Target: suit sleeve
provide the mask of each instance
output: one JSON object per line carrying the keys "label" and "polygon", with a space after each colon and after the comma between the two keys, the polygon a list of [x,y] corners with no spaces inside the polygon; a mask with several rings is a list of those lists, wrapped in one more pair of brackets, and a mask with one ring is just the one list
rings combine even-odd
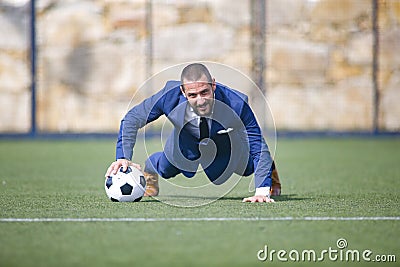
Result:
{"label": "suit sleeve", "polygon": [[263,187],[271,187],[272,181],[271,177],[272,171],[272,163],[273,161],[267,144],[264,139],[260,128],[257,122],[254,114],[249,105],[245,103],[241,114],[241,118],[244,124],[247,133],[249,145],[250,155],[252,158],[254,166],[254,170],[255,185],[256,189]]}
{"label": "suit sleeve", "polygon": [[133,149],[136,142],[137,133],[139,129],[143,127],[147,124],[155,120],[164,114],[163,109],[163,102],[165,99],[165,88],[156,94],[144,100],[144,101],[130,109],[121,121],[117,143],[116,148],[116,159],[120,159],[122,158],[126,159],[131,160],[133,155]]}

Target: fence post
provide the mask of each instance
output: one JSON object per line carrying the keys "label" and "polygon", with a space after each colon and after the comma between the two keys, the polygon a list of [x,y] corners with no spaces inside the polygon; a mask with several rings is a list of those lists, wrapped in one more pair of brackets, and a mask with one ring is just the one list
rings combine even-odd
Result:
{"label": "fence post", "polygon": [[153,11],[152,4],[152,0],[146,0],[145,7],[146,12],[145,13],[145,17],[146,39],[145,49],[146,59],[146,79],[150,78],[152,76],[153,68],[153,17],[152,15]]}
{"label": "fence post", "polygon": [[379,80],[379,24],[378,17],[379,9],[379,5],[378,0],[372,0],[372,15],[373,37],[373,41],[372,52],[373,56],[372,67],[372,71],[373,93],[373,116],[372,129],[373,133],[377,133],[380,131],[379,126],[379,111],[380,103]]}
{"label": "fence post", "polygon": [[[250,26],[251,38],[250,42],[251,58],[251,79],[256,85],[264,96],[266,95],[265,71],[266,59],[265,53],[266,45],[266,0],[250,0],[250,4],[251,22]],[[264,99],[259,99],[259,95],[255,92],[250,95],[252,101],[254,105],[253,107],[256,113],[259,117],[260,123],[261,128],[265,131],[267,131],[266,114],[267,107]]]}
{"label": "fence post", "polygon": [[37,57],[36,50],[36,5],[35,0],[31,0],[30,3],[30,63],[31,85],[31,119],[30,136],[35,136],[37,131],[36,126],[36,78],[37,74],[36,70],[36,55]]}
{"label": "fence post", "polygon": [[251,72],[252,79],[261,90],[265,93],[265,81],[264,77],[265,67],[265,46],[266,32],[265,34],[266,26],[266,0],[251,0],[251,55],[252,59]]}

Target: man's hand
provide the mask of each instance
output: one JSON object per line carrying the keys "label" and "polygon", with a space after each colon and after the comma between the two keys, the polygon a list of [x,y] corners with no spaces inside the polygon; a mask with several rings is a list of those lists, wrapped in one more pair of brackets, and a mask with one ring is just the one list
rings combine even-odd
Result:
{"label": "man's hand", "polygon": [[126,159],[118,159],[110,165],[110,166],[107,170],[105,177],[116,174],[120,168],[121,167],[123,167],[123,171],[126,171],[128,167],[128,166],[132,166],[140,170],[141,170],[141,166]]}
{"label": "man's hand", "polygon": [[253,202],[251,203],[260,202],[265,202],[270,203],[275,202],[273,198],[272,200],[270,197],[260,195],[256,195],[258,196],[255,196],[244,198],[242,202]]}

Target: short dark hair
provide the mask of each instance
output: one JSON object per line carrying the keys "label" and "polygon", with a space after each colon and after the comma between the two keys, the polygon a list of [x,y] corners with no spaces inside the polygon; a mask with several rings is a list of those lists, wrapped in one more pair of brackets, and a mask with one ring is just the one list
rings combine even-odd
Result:
{"label": "short dark hair", "polygon": [[204,74],[206,77],[208,82],[212,84],[212,78],[210,73],[206,66],[200,63],[193,63],[188,65],[182,70],[181,77],[181,82],[183,86],[183,80],[192,81],[198,81]]}

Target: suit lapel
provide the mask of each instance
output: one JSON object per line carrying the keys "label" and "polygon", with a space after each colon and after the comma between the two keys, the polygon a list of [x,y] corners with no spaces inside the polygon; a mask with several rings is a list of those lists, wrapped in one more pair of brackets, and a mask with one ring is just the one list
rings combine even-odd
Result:
{"label": "suit lapel", "polygon": [[210,135],[212,136],[216,135],[217,132],[222,129],[221,127],[221,123],[228,120],[228,118],[226,118],[226,112],[224,112],[224,108],[226,104],[224,102],[224,98],[222,94],[220,88],[219,90],[218,85],[215,91],[214,109],[213,114]]}
{"label": "suit lapel", "polygon": [[175,112],[177,112],[177,124],[180,129],[183,127],[185,122],[184,121],[186,112],[187,100],[182,94],[180,94],[180,98],[178,104],[179,105],[175,108]]}
{"label": "suit lapel", "polygon": [[[179,94],[179,100],[178,102],[174,101],[173,103],[169,103],[169,107],[170,111],[167,115],[167,117],[172,123],[175,127],[176,128],[180,129],[183,127],[184,123],[185,113],[187,102],[186,98],[181,94]],[[168,104],[168,99],[166,99],[167,102]]]}

